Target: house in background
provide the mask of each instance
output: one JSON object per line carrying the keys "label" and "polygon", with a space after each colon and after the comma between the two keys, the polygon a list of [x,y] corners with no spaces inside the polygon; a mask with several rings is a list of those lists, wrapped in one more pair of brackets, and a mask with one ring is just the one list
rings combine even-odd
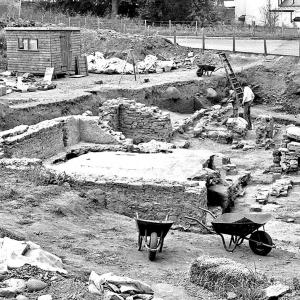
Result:
{"label": "house in background", "polygon": [[254,25],[264,25],[264,15],[263,10],[269,7],[271,13],[276,14],[278,19],[277,23],[278,27],[283,25],[287,27],[300,27],[299,19],[300,21],[300,0],[235,0],[235,17],[236,21],[244,22],[245,24]]}

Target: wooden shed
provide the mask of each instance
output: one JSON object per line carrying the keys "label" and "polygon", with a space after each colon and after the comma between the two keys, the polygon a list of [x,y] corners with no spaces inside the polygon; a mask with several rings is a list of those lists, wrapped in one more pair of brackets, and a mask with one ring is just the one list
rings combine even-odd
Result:
{"label": "wooden shed", "polygon": [[10,27],[6,29],[7,47],[8,69],[10,71],[25,72],[36,74],[44,74],[46,67],[54,67],[54,74],[64,74],[70,72],[75,72],[79,66],[79,64],[81,53],[81,42],[80,29],[78,28],[44,27]]}

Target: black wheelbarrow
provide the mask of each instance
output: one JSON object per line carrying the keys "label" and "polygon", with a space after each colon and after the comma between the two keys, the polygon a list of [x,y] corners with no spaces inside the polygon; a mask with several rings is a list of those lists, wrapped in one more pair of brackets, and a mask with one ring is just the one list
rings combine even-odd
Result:
{"label": "black wheelbarrow", "polygon": [[169,221],[167,214],[165,221],[158,221],[142,219],[139,218],[138,213],[136,213],[136,222],[138,233],[138,250],[141,251],[144,241],[144,245],[148,251],[148,256],[150,261],[154,261],[157,251],[162,252],[163,245],[164,243],[164,239],[173,224],[173,221]]}
{"label": "black wheelbarrow", "polygon": [[[197,219],[190,217],[185,217],[198,223],[211,233],[220,235],[223,243],[224,248],[229,252],[233,252],[236,248],[238,246],[242,244],[244,240],[249,240],[249,246],[254,253],[260,255],[264,256],[268,254],[275,246],[270,236],[264,229],[264,225],[273,217],[269,214],[263,214],[251,213],[247,214],[231,213],[225,213],[217,217],[212,213],[208,210],[202,208],[200,209],[210,214],[214,219],[212,222],[213,229],[210,228]],[[227,245],[225,240],[224,235],[230,235],[231,237],[229,242]],[[263,230],[257,230],[261,227],[263,227]]]}

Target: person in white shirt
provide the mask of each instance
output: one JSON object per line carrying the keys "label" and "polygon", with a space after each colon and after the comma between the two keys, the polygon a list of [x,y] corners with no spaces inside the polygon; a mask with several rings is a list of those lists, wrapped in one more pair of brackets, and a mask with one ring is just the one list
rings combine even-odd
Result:
{"label": "person in white shirt", "polygon": [[244,118],[248,123],[248,129],[250,130],[252,129],[251,116],[251,110],[250,112],[251,105],[255,97],[254,93],[253,92],[250,87],[246,85],[244,88],[242,105],[244,106]]}

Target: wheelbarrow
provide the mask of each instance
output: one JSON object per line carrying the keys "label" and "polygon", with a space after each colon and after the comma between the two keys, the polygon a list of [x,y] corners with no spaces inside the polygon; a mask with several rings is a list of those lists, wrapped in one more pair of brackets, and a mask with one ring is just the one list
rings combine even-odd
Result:
{"label": "wheelbarrow", "polygon": [[164,240],[169,230],[173,224],[173,221],[168,221],[168,214],[165,219],[166,220],[160,221],[148,220],[139,218],[138,213],[136,213],[136,219],[135,217],[138,233],[138,250],[141,251],[143,244],[148,251],[148,256],[150,261],[154,260],[158,251],[162,253],[163,243],[164,245]]}
{"label": "wheelbarrow", "polygon": [[[247,214],[231,213],[225,213],[217,217],[213,213],[206,209],[199,208],[209,214],[213,217],[212,226],[213,230],[207,226],[197,219],[190,217],[186,216],[185,218],[195,221],[205,228],[205,229],[211,233],[220,235],[222,240],[223,245],[226,251],[231,252],[235,250],[237,246],[241,245],[245,240],[249,240],[249,246],[254,253],[258,255],[265,256],[276,246],[273,243],[272,239],[268,233],[264,231],[264,226],[271,218],[271,214],[263,214],[251,213]],[[230,240],[227,245],[225,240],[224,235],[231,235]],[[263,227],[263,230],[257,230],[261,227]]]}

